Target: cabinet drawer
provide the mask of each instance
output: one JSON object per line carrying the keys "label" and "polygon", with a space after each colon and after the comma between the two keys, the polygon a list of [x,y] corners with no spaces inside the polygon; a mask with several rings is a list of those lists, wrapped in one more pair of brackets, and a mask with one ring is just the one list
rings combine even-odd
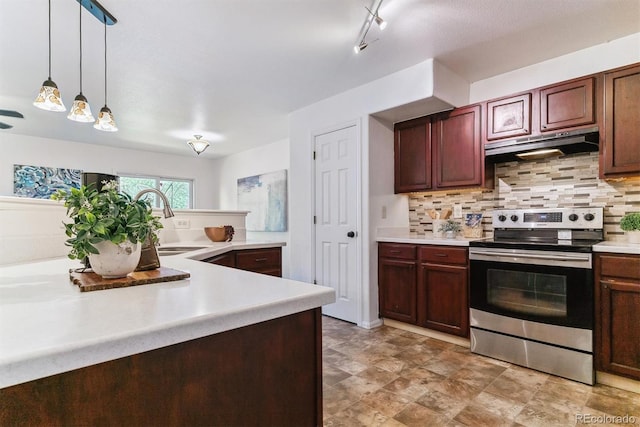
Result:
{"label": "cabinet drawer", "polygon": [[467,265],[468,261],[468,248],[462,248],[443,246],[425,246],[419,248],[419,258],[421,262],[428,262],[440,264],[452,264]]}
{"label": "cabinet drawer", "polygon": [[390,244],[384,243],[379,245],[379,257],[403,259],[416,260],[416,246],[407,244]]}
{"label": "cabinet drawer", "polygon": [[240,269],[248,269],[253,270],[262,269],[266,267],[279,267],[281,264],[281,252],[280,248],[270,248],[268,249],[244,250],[236,252],[236,267]]}
{"label": "cabinet drawer", "polygon": [[600,258],[601,266],[600,272],[601,276],[605,276],[630,279],[640,280],[640,256],[628,255],[597,255]]}

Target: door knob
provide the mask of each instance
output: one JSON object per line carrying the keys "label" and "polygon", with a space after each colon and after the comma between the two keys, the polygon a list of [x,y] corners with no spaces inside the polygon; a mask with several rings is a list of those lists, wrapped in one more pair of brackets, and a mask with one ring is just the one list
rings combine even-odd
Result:
{"label": "door knob", "polygon": [[354,231],[349,231],[347,234],[347,237],[352,238],[353,238],[357,235],[356,234]]}

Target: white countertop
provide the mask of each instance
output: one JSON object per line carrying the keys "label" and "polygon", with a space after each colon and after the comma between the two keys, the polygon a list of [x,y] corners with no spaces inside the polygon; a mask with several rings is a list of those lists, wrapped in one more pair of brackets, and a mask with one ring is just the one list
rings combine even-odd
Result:
{"label": "white countertop", "polygon": [[477,238],[471,238],[457,237],[454,239],[434,237],[431,235],[422,236],[416,235],[408,235],[388,236],[378,236],[376,239],[377,242],[400,243],[420,244],[431,245],[461,246],[469,246],[469,242],[476,240],[482,240]]}
{"label": "white countertop", "polygon": [[[0,268],[0,388],[143,352],[315,308],[335,301],[335,292],[330,288],[205,263],[188,258],[204,259],[230,250],[280,246],[285,244],[266,242],[209,243],[209,248],[186,254],[160,257],[161,265],[189,272],[191,277],[185,280],[81,293],[76,285],[70,284],[68,269],[80,267],[80,263],[65,258],[10,266]],[[188,246],[181,242],[175,246]]]}
{"label": "white countertop", "polygon": [[640,254],[640,244],[631,243],[614,241],[605,241],[597,244],[593,246],[593,251],[596,252],[622,253],[623,254]]}

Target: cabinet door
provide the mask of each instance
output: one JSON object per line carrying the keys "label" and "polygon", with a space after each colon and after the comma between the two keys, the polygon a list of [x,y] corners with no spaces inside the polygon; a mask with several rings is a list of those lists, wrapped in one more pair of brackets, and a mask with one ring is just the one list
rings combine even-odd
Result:
{"label": "cabinet door", "polygon": [[204,260],[204,261],[208,263],[234,268],[236,267],[235,258],[235,252],[231,251],[233,252],[229,252]]}
{"label": "cabinet door", "polygon": [[416,262],[412,261],[396,259],[380,258],[378,268],[380,314],[385,317],[409,323],[416,324]]}
{"label": "cabinet door", "polygon": [[394,189],[396,193],[427,190],[432,188],[432,157],[431,126],[429,117],[422,118],[396,124],[394,139]]}
{"label": "cabinet door", "polygon": [[418,325],[443,332],[464,337],[469,337],[469,331],[468,278],[468,267],[421,263],[418,276]]}
{"label": "cabinet door", "polygon": [[595,268],[596,276],[595,302],[596,310],[595,328],[596,336],[596,369],[640,380],[640,256],[598,254],[596,258]]}
{"label": "cabinet door", "polygon": [[480,106],[476,105],[453,110],[448,115],[443,115],[433,123],[433,134],[436,177],[435,187],[440,188],[478,186],[483,185],[483,150],[480,131],[481,124],[480,119]]}
{"label": "cabinet door", "polygon": [[561,129],[568,128],[596,123],[595,107],[594,103],[595,77],[590,77],[584,79],[541,89],[540,92],[540,128],[541,132],[554,131]]}
{"label": "cabinet door", "polygon": [[602,178],[621,176],[629,176],[640,175],[640,65],[633,67],[605,74],[604,89],[605,108],[604,123],[604,138],[602,138],[601,157],[602,162],[600,172]]}
{"label": "cabinet door", "polygon": [[531,93],[524,94],[487,102],[486,107],[487,122],[486,135],[486,140],[489,141],[506,138],[512,138],[531,134]]}

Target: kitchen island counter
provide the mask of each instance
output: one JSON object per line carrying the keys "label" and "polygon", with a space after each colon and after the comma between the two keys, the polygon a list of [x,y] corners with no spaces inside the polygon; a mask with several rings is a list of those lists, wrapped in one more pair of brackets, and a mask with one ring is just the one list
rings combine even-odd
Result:
{"label": "kitchen island counter", "polygon": [[334,291],[330,288],[213,265],[179,256],[161,257],[161,265],[191,273],[191,279],[82,293],[69,280],[69,269],[81,266],[77,261],[61,259],[10,266],[0,268],[0,389],[5,387],[219,333],[316,308],[335,301]]}

